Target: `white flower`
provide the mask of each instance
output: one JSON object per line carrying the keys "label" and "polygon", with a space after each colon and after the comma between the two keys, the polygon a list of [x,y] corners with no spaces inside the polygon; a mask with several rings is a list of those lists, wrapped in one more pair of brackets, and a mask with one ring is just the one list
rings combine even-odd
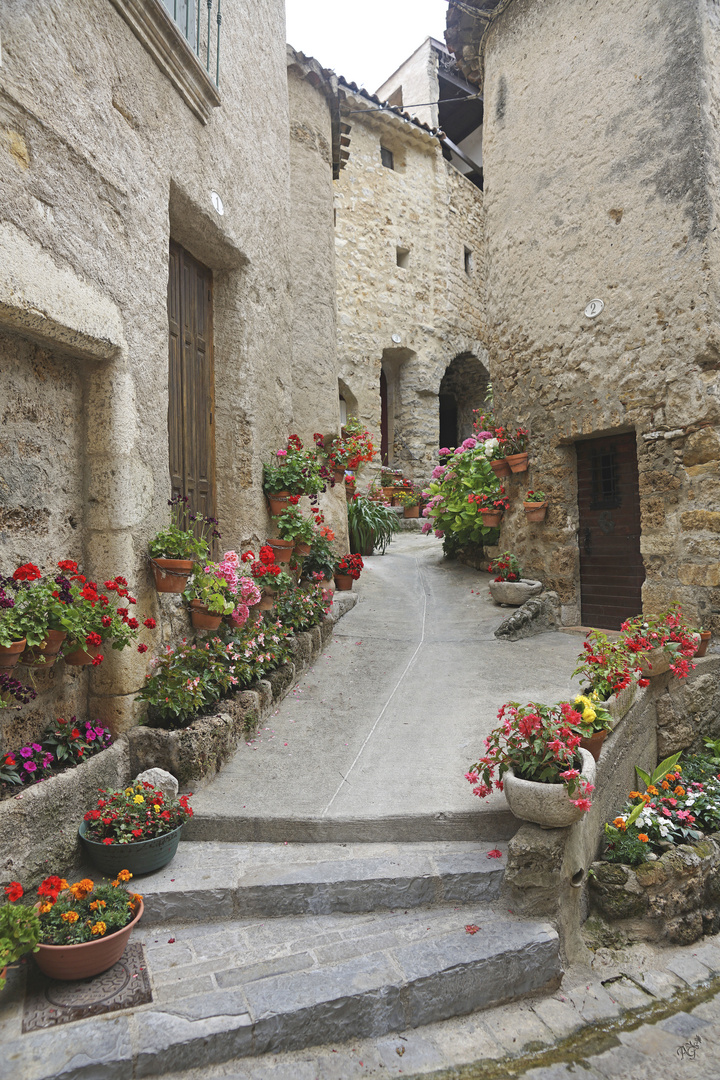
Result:
{"label": "white flower", "polygon": [[489,458],[492,457],[493,453],[499,444],[497,438],[492,438],[484,441],[482,448],[485,456]]}

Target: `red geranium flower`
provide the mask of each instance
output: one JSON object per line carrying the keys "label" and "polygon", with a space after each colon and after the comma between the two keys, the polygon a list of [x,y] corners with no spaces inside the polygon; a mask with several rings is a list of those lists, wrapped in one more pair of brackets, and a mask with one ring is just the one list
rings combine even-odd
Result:
{"label": "red geranium flower", "polygon": [[4,890],[8,898],[9,902],[13,903],[23,896],[23,888],[19,882],[11,882]]}
{"label": "red geranium flower", "polygon": [[156,627],[156,622],[153,618],[149,617],[144,620],[144,624],[147,628],[152,629]]}
{"label": "red geranium flower", "polygon": [[15,570],[13,574],[13,578],[18,581],[31,581],[39,579],[42,575],[38,567],[31,563],[27,563],[22,565]]}
{"label": "red geranium flower", "polygon": [[148,648],[147,644],[142,643],[137,646],[137,651],[142,654],[146,652]]}
{"label": "red geranium flower", "polygon": [[86,644],[93,646],[99,646],[102,642],[102,638],[99,633],[94,632],[90,632],[85,638]]}
{"label": "red geranium flower", "polygon": [[103,662],[104,656],[101,654],[99,654],[92,659],[92,665],[97,666]]}
{"label": "red geranium flower", "polygon": [[78,568],[78,564],[71,560],[60,560],[57,564],[58,568],[64,571],[72,573],[76,572]]}

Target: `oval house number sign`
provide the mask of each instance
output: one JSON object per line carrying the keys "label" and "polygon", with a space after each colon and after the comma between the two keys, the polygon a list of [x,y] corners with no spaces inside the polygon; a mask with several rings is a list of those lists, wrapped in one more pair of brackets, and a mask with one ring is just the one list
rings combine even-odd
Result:
{"label": "oval house number sign", "polygon": [[600,299],[594,299],[587,304],[584,314],[589,318],[593,318],[600,314],[604,308],[604,301]]}

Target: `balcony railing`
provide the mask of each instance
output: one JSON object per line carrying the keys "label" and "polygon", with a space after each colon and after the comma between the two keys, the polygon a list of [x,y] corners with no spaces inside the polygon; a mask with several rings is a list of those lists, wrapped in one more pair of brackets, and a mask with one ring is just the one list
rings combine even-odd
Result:
{"label": "balcony railing", "polygon": [[215,12],[213,12],[214,0],[161,0],[162,4],[171,16],[197,57],[217,86],[219,85],[220,43],[222,17],[221,12],[221,0],[217,0]]}

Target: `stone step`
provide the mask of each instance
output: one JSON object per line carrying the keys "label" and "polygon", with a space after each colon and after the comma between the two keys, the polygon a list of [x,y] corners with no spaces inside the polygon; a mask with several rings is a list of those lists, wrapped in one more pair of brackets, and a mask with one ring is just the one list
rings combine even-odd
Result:
{"label": "stone step", "polygon": [[[132,885],[144,896],[144,926],[179,920],[204,922],[242,917],[272,917],[339,912],[367,912],[384,909],[411,908],[442,903],[473,904],[491,902],[499,897],[508,847],[475,842],[399,844],[235,844],[181,842],[175,858],[166,868],[135,880]],[[502,852],[500,857],[488,857],[492,849]]]}
{"label": "stone step", "polygon": [[[21,1035],[19,1019],[3,1025],[3,1060],[9,1074],[27,1080],[112,1080],[116,1078],[159,1076],[173,1071],[351,1039],[377,1036],[466,1014],[533,993],[555,990],[562,976],[557,934],[549,924],[524,922],[485,906],[468,905],[370,915],[340,914],[174,926],[171,933],[140,925],[133,939],[144,944],[154,1001],[136,1008]],[[470,925],[480,928],[470,935],[465,928]]]}

